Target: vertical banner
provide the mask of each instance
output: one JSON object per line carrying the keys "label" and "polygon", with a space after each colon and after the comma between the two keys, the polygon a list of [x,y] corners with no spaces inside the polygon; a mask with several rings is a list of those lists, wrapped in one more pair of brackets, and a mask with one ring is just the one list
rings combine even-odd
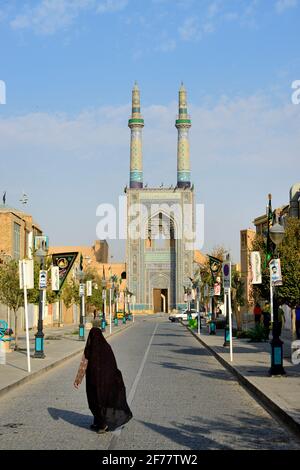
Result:
{"label": "vertical banner", "polygon": [[[25,286],[28,289],[33,289],[34,287],[34,263],[33,259],[28,259],[24,260],[20,260],[19,263],[19,278],[20,284],[19,282],[20,289],[24,289]],[[24,286],[24,278],[25,276],[26,283]]]}
{"label": "vertical banner", "polygon": [[92,282],[93,281],[89,280],[87,281],[86,282],[86,295],[88,296],[92,296]]}
{"label": "vertical banner", "polygon": [[28,234],[28,245],[27,249],[28,251],[27,255],[29,259],[32,259],[33,251],[33,233],[31,230]]}
{"label": "vertical banner", "polygon": [[261,264],[261,259],[260,252],[256,251],[254,251],[250,253],[250,260],[252,276],[252,284],[260,284],[262,283]]}
{"label": "vertical banner", "polygon": [[282,279],[281,268],[280,259],[274,259],[270,261],[270,276],[272,281],[272,285],[275,286],[282,286]]}
{"label": "vertical banner", "polygon": [[213,288],[214,294],[214,296],[220,296],[221,292],[221,286],[219,282],[216,282],[214,285],[214,290]]}
{"label": "vertical banner", "polygon": [[57,266],[52,266],[51,269],[51,279],[52,291],[59,291],[59,267]]}

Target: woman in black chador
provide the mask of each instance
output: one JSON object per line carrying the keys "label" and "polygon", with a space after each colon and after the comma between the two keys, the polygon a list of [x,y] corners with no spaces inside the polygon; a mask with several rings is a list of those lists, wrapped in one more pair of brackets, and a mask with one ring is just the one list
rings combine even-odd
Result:
{"label": "woman in black chador", "polygon": [[102,331],[98,328],[93,327],[90,331],[82,358],[74,384],[77,389],[86,373],[86,388],[88,404],[91,411],[94,417],[94,422],[90,428],[100,433],[113,430],[125,424],[132,418],[132,414],[126,399],[126,391],[121,372],[118,370],[116,361],[111,347],[103,336]]}

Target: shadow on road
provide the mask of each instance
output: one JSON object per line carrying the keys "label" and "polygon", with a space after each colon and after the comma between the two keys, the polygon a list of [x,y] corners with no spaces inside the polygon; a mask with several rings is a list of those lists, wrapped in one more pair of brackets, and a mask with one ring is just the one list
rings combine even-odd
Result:
{"label": "shadow on road", "polygon": [[92,424],[92,416],[79,413],[71,411],[60,409],[50,407],[49,406],[48,411],[50,415],[54,420],[58,420],[61,419],[73,425],[84,429],[89,428],[90,424]]}
{"label": "shadow on road", "polygon": [[160,434],[184,447],[194,450],[200,449],[204,449],[208,450],[213,449],[218,450],[241,449],[300,449],[299,443],[286,433],[279,425],[277,430],[263,417],[259,417],[245,411],[235,416],[229,414],[222,418],[215,419],[211,419],[199,417],[190,417],[187,421],[191,424],[186,424],[178,422],[171,422],[169,426],[165,426],[138,420],[142,424],[153,431]]}

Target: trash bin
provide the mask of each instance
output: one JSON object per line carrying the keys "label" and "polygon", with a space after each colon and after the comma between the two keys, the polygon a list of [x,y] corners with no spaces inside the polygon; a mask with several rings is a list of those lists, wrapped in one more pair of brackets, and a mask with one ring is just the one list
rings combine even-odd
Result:
{"label": "trash bin", "polygon": [[291,343],[291,360],[293,364],[298,365],[300,364],[300,340],[296,340]]}

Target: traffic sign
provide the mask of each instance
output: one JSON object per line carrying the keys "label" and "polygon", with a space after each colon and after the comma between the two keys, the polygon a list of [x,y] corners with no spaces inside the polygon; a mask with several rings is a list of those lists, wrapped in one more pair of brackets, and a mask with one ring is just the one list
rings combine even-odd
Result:
{"label": "traffic sign", "polygon": [[45,270],[40,270],[39,275],[39,289],[45,289],[47,286],[47,271]]}
{"label": "traffic sign", "polygon": [[79,294],[81,297],[84,296],[85,292],[85,285],[84,283],[80,283],[79,290]]}
{"label": "traffic sign", "polygon": [[225,261],[227,262],[223,262],[222,266],[223,278],[223,287],[226,288],[231,288],[231,262],[229,261]]}

